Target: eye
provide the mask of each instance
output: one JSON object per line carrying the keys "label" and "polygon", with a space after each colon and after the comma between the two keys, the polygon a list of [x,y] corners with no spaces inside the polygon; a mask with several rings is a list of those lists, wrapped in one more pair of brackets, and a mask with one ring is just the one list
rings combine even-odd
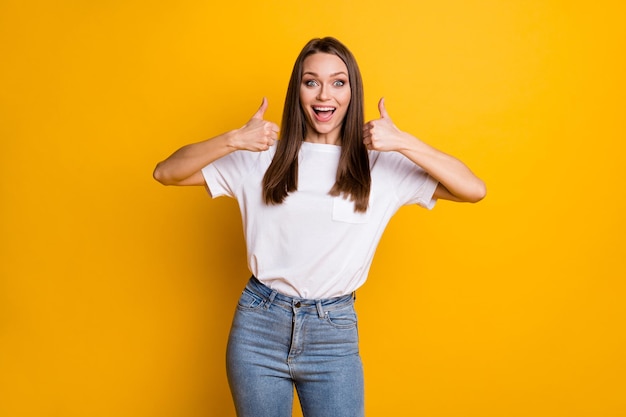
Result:
{"label": "eye", "polygon": [[345,85],[345,81],[341,80],[338,80],[334,81],[333,85],[336,87],[341,87]]}
{"label": "eye", "polygon": [[303,83],[308,87],[314,87],[318,85],[318,83],[314,80],[308,80]]}

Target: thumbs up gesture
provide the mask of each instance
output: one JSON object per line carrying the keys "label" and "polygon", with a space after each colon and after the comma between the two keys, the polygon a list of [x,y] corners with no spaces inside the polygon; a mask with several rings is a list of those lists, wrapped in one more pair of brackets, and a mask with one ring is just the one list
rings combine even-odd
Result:
{"label": "thumbs up gesture", "polygon": [[378,104],[380,118],[369,122],[365,124],[363,142],[368,150],[387,151],[392,151],[400,149],[401,145],[402,137],[405,134],[396,127],[388,114],[385,107],[384,98],[381,98]]}
{"label": "thumbs up gesture", "polygon": [[264,151],[270,148],[278,138],[279,126],[271,121],[264,120],[264,114],[268,107],[268,100],[264,97],[260,107],[247,123],[239,129],[235,130],[235,139],[234,143],[236,148],[240,150],[259,151]]}

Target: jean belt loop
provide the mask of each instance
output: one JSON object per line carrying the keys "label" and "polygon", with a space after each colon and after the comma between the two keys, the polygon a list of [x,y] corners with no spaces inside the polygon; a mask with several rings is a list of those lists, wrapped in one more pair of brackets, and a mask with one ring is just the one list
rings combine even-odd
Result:
{"label": "jean belt loop", "polygon": [[277,290],[273,290],[269,296],[266,303],[265,304],[264,308],[267,310],[270,307],[274,300],[277,294]]}
{"label": "jean belt loop", "polygon": [[316,300],[316,306],[319,318],[324,318],[325,316],[325,314],[323,309],[321,300]]}

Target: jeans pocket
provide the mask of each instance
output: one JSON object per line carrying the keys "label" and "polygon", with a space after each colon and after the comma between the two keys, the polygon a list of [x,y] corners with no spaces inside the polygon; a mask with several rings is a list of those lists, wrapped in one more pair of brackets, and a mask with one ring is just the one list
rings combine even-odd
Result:
{"label": "jeans pocket", "polygon": [[325,318],[328,323],[334,327],[338,329],[351,329],[357,327],[357,316],[355,312],[353,306],[343,309],[338,310],[326,311],[325,314]]}
{"label": "jeans pocket", "polygon": [[246,310],[252,310],[256,309],[260,307],[264,304],[266,300],[246,288],[243,291],[238,301],[237,309]]}

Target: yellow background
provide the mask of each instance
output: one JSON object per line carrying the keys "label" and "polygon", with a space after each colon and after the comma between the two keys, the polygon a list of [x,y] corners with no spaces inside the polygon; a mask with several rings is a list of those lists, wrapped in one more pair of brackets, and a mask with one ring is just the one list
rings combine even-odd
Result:
{"label": "yellow background", "polygon": [[390,115],[401,128],[464,160],[488,184],[489,196],[476,206],[441,202],[433,211],[404,207],[392,221],[382,241],[368,282],[358,293],[362,355],[365,363],[368,416],[483,417],[614,417],[626,415],[626,262],[625,187],[626,6],[620,1],[501,0],[385,1],[183,1],[162,3],[142,0],[75,1],[0,1],[0,415],[8,417],[185,417],[234,415],[224,371],[225,343],[234,305],[247,277],[241,226],[235,202],[224,198],[211,201],[202,188],[165,188],[150,178],[154,165],[178,147],[242,125],[267,95],[270,105],[266,118],[279,122],[288,78],[298,50],[312,37],[334,35],[346,43],[357,57],[365,80],[367,119],[377,118],[376,101],[384,94]]}

